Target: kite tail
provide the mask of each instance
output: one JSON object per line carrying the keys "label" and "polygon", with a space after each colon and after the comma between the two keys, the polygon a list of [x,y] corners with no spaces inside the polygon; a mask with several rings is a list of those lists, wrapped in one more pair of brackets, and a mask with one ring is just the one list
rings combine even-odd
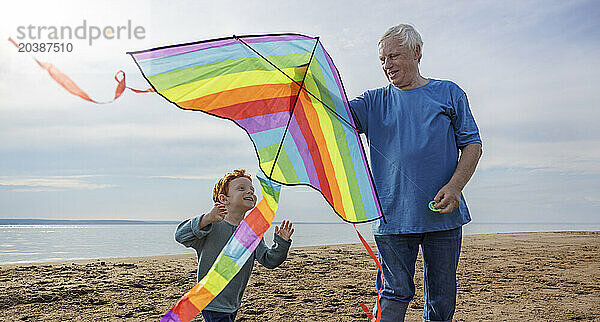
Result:
{"label": "kite tail", "polygon": [[[113,99],[105,102],[101,102],[94,100],[84,91],[69,77],[52,64],[46,62],[42,62],[33,57],[36,62],[42,69],[46,70],[51,77],[68,92],[90,102],[98,104],[105,104],[113,102],[122,95],[126,88],[136,93],[141,93],[154,92],[153,87],[145,90],[138,90],[126,86],[125,78],[125,74],[121,69],[116,73],[114,77],[118,84]],[[19,48],[18,44],[10,37],[8,39],[15,47]],[[121,79],[118,78],[122,75]]]}
{"label": "kite tail", "polygon": [[[376,300],[376,318],[362,301],[359,305],[363,310],[371,322],[379,322],[381,318],[381,309],[380,304],[381,292],[382,291],[378,290],[378,296]],[[357,229],[354,223],[353,226],[358,235],[359,238],[367,251],[376,264],[379,271],[383,271],[381,265],[370,246],[368,244]]]}

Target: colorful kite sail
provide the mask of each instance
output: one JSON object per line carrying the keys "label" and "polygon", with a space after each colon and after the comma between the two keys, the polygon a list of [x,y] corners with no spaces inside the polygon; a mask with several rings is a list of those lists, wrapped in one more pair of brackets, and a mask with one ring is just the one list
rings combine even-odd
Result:
{"label": "colorful kite sail", "polygon": [[271,180],[288,185],[308,185],[318,190],[343,220],[358,223],[382,218],[382,212],[362,146],[348,105],[346,96],[337,70],[318,38],[295,34],[268,35],[232,37],[164,47],[130,53],[145,77],[159,94],[182,109],[202,111],[212,115],[232,120],[248,133],[256,149],[261,169]]}
{"label": "colorful kite sail", "polygon": [[162,318],[161,322],[173,322],[190,321],[202,310],[220,293],[239,271],[249,258],[270,226],[277,208],[281,186],[273,181],[257,176],[260,183],[263,198],[251,212],[245,217],[219,255],[211,268],[201,281],[183,296]]}

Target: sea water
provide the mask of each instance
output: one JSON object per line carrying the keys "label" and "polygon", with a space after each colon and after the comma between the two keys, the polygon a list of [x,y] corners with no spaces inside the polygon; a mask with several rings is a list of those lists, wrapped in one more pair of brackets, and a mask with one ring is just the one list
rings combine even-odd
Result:
{"label": "sea water", "polygon": [[[0,264],[57,261],[64,260],[121,257],[155,256],[161,255],[195,253],[174,240],[174,232],[177,226],[176,222],[168,224],[71,224],[49,225],[38,224],[16,225],[0,225]],[[347,223],[295,223],[292,247],[296,247],[356,243],[360,242],[352,225]],[[465,225],[463,231],[465,235],[476,234],[514,232],[569,231],[600,231],[600,224],[554,223],[470,223]],[[361,224],[356,226],[367,241],[373,241],[370,224]],[[273,243],[273,226],[265,235],[265,240],[269,246]]]}

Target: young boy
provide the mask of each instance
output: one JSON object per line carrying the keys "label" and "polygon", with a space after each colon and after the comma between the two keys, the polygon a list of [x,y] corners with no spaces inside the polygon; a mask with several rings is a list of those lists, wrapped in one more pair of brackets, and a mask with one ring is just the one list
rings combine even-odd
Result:
{"label": "young boy", "polygon": [[[196,250],[198,261],[197,277],[198,281],[206,275],[219,254],[243,219],[246,213],[254,207],[257,201],[250,176],[246,174],[244,170],[234,170],[233,173],[228,173],[216,183],[213,189],[213,196],[214,206],[208,213],[186,220],[179,224],[175,234],[175,239],[180,243]],[[272,269],[283,263],[286,258],[291,242],[290,238],[294,231],[290,222],[283,221],[281,227],[275,226],[274,247],[269,249],[262,239],[250,258],[225,288],[202,312],[204,319],[208,322],[216,321],[233,322],[240,306],[243,294],[253,268],[255,258],[265,267]]]}

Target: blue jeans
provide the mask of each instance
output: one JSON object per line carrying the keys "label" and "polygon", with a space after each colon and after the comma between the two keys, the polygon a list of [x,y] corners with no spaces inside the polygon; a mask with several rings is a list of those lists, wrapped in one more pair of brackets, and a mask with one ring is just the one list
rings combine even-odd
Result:
{"label": "blue jeans", "polygon": [[215,311],[203,310],[202,315],[205,321],[208,322],[234,322],[237,312],[229,313],[219,312]]}
{"label": "blue jeans", "polygon": [[382,303],[382,321],[404,321],[404,315],[409,302],[413,299],[415,292],[414,277],[416,261],[420,244],[422,249],[424,268],[424,278],[423,282],[425,303],[424,307],[423,320],[428,321],[451,321],[455,310],[457,285],[456,280],[456,275],[462,240],[462,227],[450,230],[415,234],[374,235],[379,252],[379,258],[383,272],[378,272],[376,283],[377,290],[381,291]]}

